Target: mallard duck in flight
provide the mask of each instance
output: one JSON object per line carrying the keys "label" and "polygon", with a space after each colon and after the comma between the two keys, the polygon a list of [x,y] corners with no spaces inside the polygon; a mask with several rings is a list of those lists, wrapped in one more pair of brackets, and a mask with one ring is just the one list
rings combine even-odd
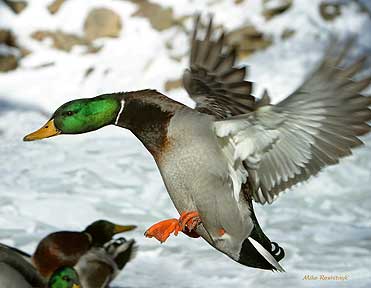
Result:
{"label": "mallard duck in flight", "polygon": [[99,220],[94,222],[81,232],[77,231],[60,231],[52,233],[43,238],[38,244],[36,250],[32,256],[16,248],[5,245],[0,243],[0,247],[4,253],[8,251],[8,254],[16,254],[34,267],[38,273],[43,282],[47,282],[60,267],[73,267],[78,274],[82,288],[105,288],[115,278],[124,267],[135,255],[135,241],[132,239],[127,241],[125,238],[111,239],[116,234],[132,230],[137,227],[132,225],[125,226],[114,224],[105,220]]}
{"label": "mallard duck in flight", "polygon": [[252,83],[244,80],[247,72],[245,67],[235,68],[236,48],[225,47],[224,32],[216,40],[211,18],[203,40],[199,36],[199,16],[197,18],[191,44],[190,68],[185,71],[183,80],[184,86],[190,96],[196,103],[195,110],[169,98],[154,90],[107,94],[88,99],[79,99],[66,103],[57,109],[45,126],[25,137],[25,142],[63,134],[78,134],[96,130],[108,124],[130,129],[154,157],[170,196],[180,215],[179,219],[171,219],[159,222],[148,229],[145,235],[163,242],[173,233],[183,232],[193,237],[200,236],[217,249],[239,263],[252,267],[283,271],[278,262],[284,257],[283,249],[269,240],[260,227],[254,213],[252,202],[272,203],[281,192],[317,173],[326,166],[338,163],[340,158],[352,154],[351,149],[362,144],[358,137],[371,131],[367,122],[371,120],[371,97],[365,97],[358,94],[370,84],[370,74],[360,80],[354,80],[353,76],[361,71],[366,60],[365,56],[347,67],[340,68],[352,45],[339,50],[339,44],[331,45],[323,60],[296,91],[275,105],[271,104],[267,91],[259,100],[251,95]]}
{"label": "mallard duck in flight", "polygon": [[17,252],[4,246],[0,246],[0,287],[9,288],[29,288],[36,287],[43,288],[41,287],[52,288],[81,288],[78,274],[74,268],[65,266],[57,269],[53,272],[48,282],[38,273],[36,269]]}

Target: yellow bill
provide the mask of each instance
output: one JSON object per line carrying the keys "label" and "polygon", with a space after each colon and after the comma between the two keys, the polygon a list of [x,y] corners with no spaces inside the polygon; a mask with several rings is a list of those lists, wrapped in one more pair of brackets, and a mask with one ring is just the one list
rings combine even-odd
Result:
{"label": "yellow bill", "polygon": [[46,123],[43,127],[36,131],[30,134],[26,135],[23,139],[23,141],[32,141],[50,137],[55,136],[61,133],[55,126],[54,121],[54,119],[52,119]]}
{"label": "yellow bill", "polygon": [[80,288],[82,287],[78,284],[73,284],[72,288]]}
{"label": "yellow bill", "polygon": [[128,225],[124,226],[120,225],[115,225],[114,230],[114,234],[116,234],[129,231],[133,230],[137,228],[137,226],[133,225]]}

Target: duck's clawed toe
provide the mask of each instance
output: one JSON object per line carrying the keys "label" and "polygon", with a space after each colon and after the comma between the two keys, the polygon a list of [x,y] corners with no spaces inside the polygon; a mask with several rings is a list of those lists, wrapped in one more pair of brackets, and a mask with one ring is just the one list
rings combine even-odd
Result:
{"label": "duck's clawed toe", "polygon": [[166,241],[169,236],[173,233],[174,233],[175,237],[181,229],[181,227],[178,220],[174,218],[172,219],[168,219],[157,223],[153,225],[148,229],[146,231],[144,235],[149,238],[153,237],[160,241],[162,243]]}
{"label": "duck's clawed toe", "polygon": [[187,228],[189,232],[192,232],[201,222],[198,212],[194,211],[189,211],[191,212],[184,212],[182,213],[180,219],[179,217],[179,222],[183,231],[185,231]]}

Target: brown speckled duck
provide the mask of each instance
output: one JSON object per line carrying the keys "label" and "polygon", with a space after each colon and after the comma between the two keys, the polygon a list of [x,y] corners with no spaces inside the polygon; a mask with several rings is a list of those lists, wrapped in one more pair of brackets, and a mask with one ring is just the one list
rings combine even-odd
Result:
{"label": "brown speckled duck", "polygon": [[223,33],[216,40],[211,18],[203,40],[198,37],[199,21],[198,16],[191,44],[190,68],[185,71],[183,81],[185,89],[196,104],[194,110],[153,90],[106,94],[88,99],[79,99],[66,103],[56,110],[48,123],[37,131],[25,137],[25,142],[62,134],[78,134],[96,130],[107,125],[114,125],[131,130],[154,157],[172,201],[179,212],[180,217],[159,222],[148,229],[145,235],[163,242],[173,233],[183,232],[192,237],[200,236],[215,248],[241,264],[257,268],[284,271],[278,262],[284,257],[284,250],[272,241],[263,233],[254,214],[253,201],[261,204],[273,202],[281,192],[315,175],[324,167],[338,163],[339,159],[352,153],[352,149],[362,144],[358,137],[369,132],[370,128],[367,122],[371,120],[371,97],[365,97],[358,94],[370,84],[370,72],[362,80],[354,80],[353,76],[362,70],[367,58],[363,57],[347,67],[341,66],[351,46],[340,49],[338,44],[331,45],[322,62],[305,80],[299,88],[285,99],[275,105],[271,104],[267,92],[259,100],[251,95],[252,83],[244,80],[246,76],[246,67],[235,68],[236,48],[226,47]]}

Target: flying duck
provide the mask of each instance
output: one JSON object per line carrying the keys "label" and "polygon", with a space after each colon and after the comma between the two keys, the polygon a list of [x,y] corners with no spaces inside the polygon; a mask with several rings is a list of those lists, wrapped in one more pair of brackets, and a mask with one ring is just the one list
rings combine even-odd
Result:
{"label": "flying duck", "polygon": [[106,94],[87,99],[78,99],[66,103],[56,110],[49,121],[42,128],[24,137],[25,142],[63,134],[78,134],[96,130],[104,126],[113,125],[128,129],[138,138],[152,155],[159,169],[170,197],[181,216],[159,222],[148,229],[145,235],[163,242],[173,233],[177,235],[181,231],[192,237],[201,237],[218,250],[241,264],[262,269],[284,271],[279,262],[284,256],[284,250],[264,234],[254,213],[253,201],[261,204],[272,203],[281,192],[315,175],[324,167],[338,163],[339,159],[352,153],[352,149],[363,144],[358,137],[369,132],[370,128],[367,122],[371,120],[371,97],[365,97],[359,94],[369,85],[371,77],[369,72],[360,79],[352,77],[362,71],[367,57],[363,57],[347,66],[343,64],[352,45],[342,45],[334,40],[319,66],[312,71],[298,89],[281,102],[272,105],[266,90],[259,99],[252,95],[252,82],[244,80],[247,74],[247,67],[235,67],[237,48],[226,46],[223,33],[216,38],[211,17],[203,38],[199,37],[199,17],[197,17],[191,43],[190,67],[184,73],[183,84],[190,97],[197,103],[194,109],[177,102],[154,90],[146,90]]}

